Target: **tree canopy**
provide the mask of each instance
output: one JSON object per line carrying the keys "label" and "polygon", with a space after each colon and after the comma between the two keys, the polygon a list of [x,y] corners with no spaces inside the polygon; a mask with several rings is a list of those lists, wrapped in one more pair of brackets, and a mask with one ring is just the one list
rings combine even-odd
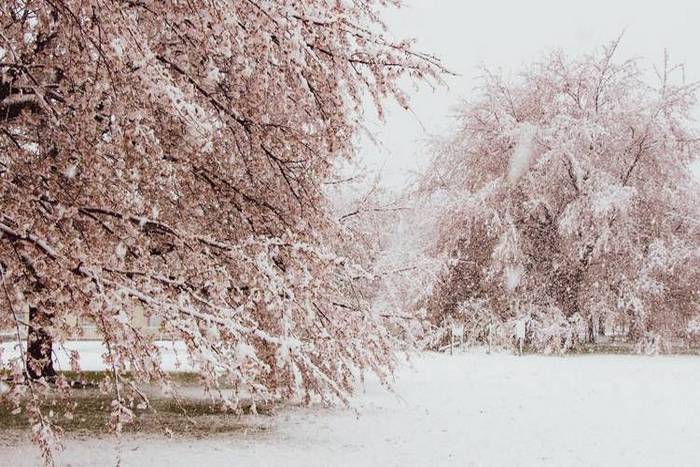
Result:
{"label": "tree canopy", "polygon": [[[2,326],[29,327],[30,341],[42,347],[28,360],[9,362],[18,383],[27,376],[44,377],[52,348],[88,325],[95,326],[107,348],[105,359],[110,368],[109,390],[114,392],[113,425],[118,428],[132,417],[128,402],[139,396],[132,380],[165,382],[154,337],[132,324],[131,316],[138,311],[161,322],[158,337],[183,340],[205,386],[215,394],[224,381],[261,398],[300,396],[343,400],[359,371],[369,368],[384,376],[393,359],[382,325],[353,294],[353,283],[363,279],[362,268],[338,252],[346,234],[329,211],[323,184],[332,179],[336,160],[353,157],[353,142],[365,106],[372,102],[381,113],[383,98],[392,97],[407,105],[398,83],[402,79],[437,82],[443,70],[436,58],[416,52],[410,42],[388,40],[377,10],[399,2],[379,0],[352,2],[320,0],[171,1],[135,0],[9,0],[0,7],[0,260],[2,275]],[[34,404],[36,435],[44,443],[50,423]],[[40,385],[14,385],[17,402],[30,390],[36,400]]]}
{"label": "tree canopy", "polygon": [[683,82],[682,69],[666,62],[656,71],[657,84],[651,84],[637,60],[616,60],[617,40],[594,54],[570,59],[559,51],[545,57],[509,81],[486,71],[476,96],[457,108],[456,129],[451,136],[434,144],[434,160],[414,192],[421,213],[435,219],[437,232],[423,245],[445,265],[424,301],[434,323],[471,316],[473,301],[502,324],[523,319],[533,321],[532,340],[537,332],[554,334],[541,340],[543,348],[564,335],[580,334],[582,339],[594,339],[604,319],[617,320],[636,342],[655,335],[683,338],[688,322],[698,313],[698,228],[697,181],[692,180],[689,165],[697,156],[700,141],[690,115],[697,86]]}

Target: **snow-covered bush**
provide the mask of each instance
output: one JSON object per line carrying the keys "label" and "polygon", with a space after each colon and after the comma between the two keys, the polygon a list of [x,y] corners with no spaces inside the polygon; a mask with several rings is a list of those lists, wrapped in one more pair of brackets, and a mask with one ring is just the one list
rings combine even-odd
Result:
{"label": "snow-covered bush", "polygon": [[577,344],[580,337],[578,327],[579,320],[574,316],[572,321],[566,317],[562,311],[556,307],[547,307],[535,313],[530,321],[529,344],[531,350],[547,354],[556,353],[564,353],[570,350]]}
{"label": "snow-covered bush", "polygon": [[492,312],[486,299],[467,299],[458,306],[455,321],[463,324],[465,344],[469,345],[484,344],[488,343],[493,329],[493,325],[497,322],[497,318]]}
{"label": "snow-covered bush", "polygon": [[696,316],[689,321],[687,327],[687,332],[692,335],[700,335],[700,316]]}

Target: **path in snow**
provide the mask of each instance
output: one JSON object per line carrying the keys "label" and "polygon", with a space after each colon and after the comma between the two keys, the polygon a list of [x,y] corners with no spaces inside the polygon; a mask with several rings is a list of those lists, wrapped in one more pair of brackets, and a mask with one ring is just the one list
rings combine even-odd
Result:
{"label": "path in snow", "polygon": [[[279,411],[275,417],[267,419],[271,429],[264,432],[217,435],[201,440],[127,435],[118,448],[115,440],[69,440],[60,465],[84,466],[113,465],[121,458],[121,466],[389,466],[597,466],[684,466],[696,464],[700,458],[700,357],[654,357],[603,355],[561,357],[493,355],[471,353],[452,356],[427,354],[414,359],[412,367],[399,370],[396,386],[400,399],[372,382],[353,400],[358,413],[345,409],[291,408]],[[0,465],[26,466],[36,464],[36,449],[27,444],[0,451]]]}

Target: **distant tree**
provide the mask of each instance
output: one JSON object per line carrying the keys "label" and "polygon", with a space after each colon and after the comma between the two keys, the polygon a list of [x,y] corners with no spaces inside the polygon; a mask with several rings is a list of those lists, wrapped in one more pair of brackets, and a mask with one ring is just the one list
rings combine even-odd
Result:
{"label": "distant tree", "polygon": [[[222,383],[249,390],[256,398],[301,396],[343,400],[351,389],[355,369],[371,369],[384,377],[393,359],[382,326],[361,302],[348,310],[343,300],[352,281],[359,280],[356,265],[336,253],[345,231],[330,214],[322,183],[332,178],[336,160],[353,157],[353,141],[366,102],[373,102],[381,114],[383,97],[394,96],[404,107],[407,101],[396,83],[403,78],[438,81],[442,68],[435,58],[415,52],[408,41],[392,42],[385,37],[377,9],[399,2],[380,0],[353,2],[248,0],[244,1],[57,0],[7,0],[0,7],[0,263],[2,274],[2,325],[29,329],[29,355],[15,363],[13,401],[30,401],[36,437],[49,458],[50,421],[37,408],[44,385],[32,384],[31,378],[52,377],[51,350],[88,324],[95,326],[106,346],[113,402],[112,424],[118,428],[133,417],[128,401],[140,396],[135,381],[166,382],[153,338],[131,323],[138,310],[161,321],[160,336],[184,341],[205,387],[215,394]],[[61,377],[53,387],[66,387]]]}
{"label": "distant tree", "polygon": [[414,193],[425,211],[438,218],[439,231],[428,249],[445,264],[428,300],[428,315],[438,324],[469,300],[486,299],[504,323],[526,313],[532,317],[531,339],[538,331],[535,327],[547,328],[539,342],[551,342],[552,322],[568,323],[561,330],[561,343],[580,341],[582,319],[589,340],[601,331],[601,322],[610,315],[623,316],[631,338],[638,342],[652,333],[675,338],[685,334],[688,320],[699,312],[698,287],[700,268],[698,185],[691,178],[689,165],[699,155],[700,139],[690,117],[697,85],[684,83],[680,77],[682,69],[670,67],[667,58],[658,73],[658,86],[648,85],[637,60],[615,61],[616,40],[596,54],[570,60],[558,51],[527,69],[514,82],[505,82],[497,75],[486,72],[477,97],[465,103],[458,111],[455,134],[436,144],[433,162]]}

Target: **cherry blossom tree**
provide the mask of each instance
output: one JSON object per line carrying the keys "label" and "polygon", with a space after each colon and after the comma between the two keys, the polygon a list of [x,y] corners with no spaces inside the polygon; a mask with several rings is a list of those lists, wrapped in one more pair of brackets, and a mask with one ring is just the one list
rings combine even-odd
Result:
{"label": "cherry blossom tree", "polygon": [[434,57],[416,52],[410,42],[387,40],[378,11],[399,1],[256,0],[211,2],[132,0],[8,0],[0,8],[0,270],[2,274],[2,326],[29,330],[28,358],[3,363],[14,375],[10,398],[31,413],[36,437],[50,462],[51,420],[38,409],[45,393],[68,386],[62,375],[55,379],[50,353],[87,324],[95,326],[107,349],[108,388],[114,395],[112,423],[116,429],[133,418],[131,401],[142,399],[139,382],[167,383],[153,337],[132,323],[137,312],[160,321],[159,337],[184,341],[204,387],[216,396],[224,383],[249,392],[256,400],[296,396],[344,401],[358,372],[368,368],[385,377],[393,359],[382,323],[369,313],[366,301],[350,300],[349,291],[363,280],[362,268],[338,252],[349,251],[347,231],[330,212],[323,183],[333,179],[337,160],[353,158],[353,139],[362,120],[362,109],[370,102],[381,112],[383,98],[392,97],[407,105],[398,80],[439,82],[443,68]]}
{"label": "cherry blossom tree", "polygon": [[698,240],[698,184],[691,179],[689,165],[697,158],[700,140],[690,116],[697,86],[683,82],[682,67],[672,67],[666,58],[652,85],[638,60],[619,61],[615,57],[618,40],[594,54],[570,60],[558,51],[531,66],[510,83],[487,71],[477,97],[460,106],[454,135],[436,144],[432,164],[413,194],[439,219],[438,234],[424,249],[444,264],[428,300],[428,316],[438,325],[474,300],[485,299],[502,323],[528,321],[528,341],[537,348],[564,349],[599,335],[606,320],[615,316],[625,321],[627,335],[636,342],[659,341],[657,337],[682,338],[689,319],[698,314],[697,286],[700,256]]}

